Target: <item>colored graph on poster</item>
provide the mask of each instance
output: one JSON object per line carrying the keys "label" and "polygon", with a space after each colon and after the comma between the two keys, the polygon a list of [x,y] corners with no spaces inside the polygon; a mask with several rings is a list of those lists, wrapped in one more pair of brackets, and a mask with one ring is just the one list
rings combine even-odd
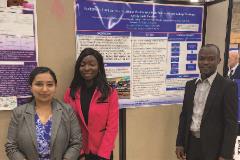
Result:
{"label": "colored graph on poster", "polygon": [[108,80],[110,85],[117,88],[119,95],[121,108],[157,106],[164,104],[173,104],[182,103],[184,88],[186,81],[195,78],[199,76],[199,72],[197,64],[197,55],[202,43],[202,32],[203,10],[202,6],[163,5],[151,3],[133,3],[106,1],[98,1],[76,0],[76,31],[77,57],[83,49],[87,47],[91,47],[99,51],[103,56]]}

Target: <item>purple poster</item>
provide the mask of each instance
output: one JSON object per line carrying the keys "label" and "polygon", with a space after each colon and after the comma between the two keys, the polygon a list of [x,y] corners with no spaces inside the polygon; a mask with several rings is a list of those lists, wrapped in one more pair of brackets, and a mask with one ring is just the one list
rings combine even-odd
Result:
{"label": "purple poster", "polygon": [[25,103],[31,96],[28,83],[28,78],[29,74],[37,65],[36,43],[35,30],[34,18],[35,18],[34,6],[32,2],[25,1],[23,6],[18,7],[9,5],[9,7],[1,8],[0,17],[0,110],[10,110],[14,108],[18,105]]}

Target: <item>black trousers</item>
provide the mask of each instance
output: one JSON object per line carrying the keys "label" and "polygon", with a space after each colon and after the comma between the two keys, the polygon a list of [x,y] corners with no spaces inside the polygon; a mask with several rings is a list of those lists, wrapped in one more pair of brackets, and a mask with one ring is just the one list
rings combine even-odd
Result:
{"label": "black trousers", "polygon": [[[190,160],[204,160],[207,159],[205,158],[210,159],[204,156],[202,151],[200,142],[200,138],[198,138],[194,137],[190,132],[189,143],[187,151],[187,158],[185,159]],[[215,158],[211,159],[213,160],[217,160],[219,158],[217,157]],[[234,160],[232,159],[224,159],[227,160]]]}
{"label": "black trousers", "polygon": [[190,132],[189,143],[187,153],[187,160],[204,160],[204,159],[201,148],[200,139],[201,138],[198,138],[194,137]]}

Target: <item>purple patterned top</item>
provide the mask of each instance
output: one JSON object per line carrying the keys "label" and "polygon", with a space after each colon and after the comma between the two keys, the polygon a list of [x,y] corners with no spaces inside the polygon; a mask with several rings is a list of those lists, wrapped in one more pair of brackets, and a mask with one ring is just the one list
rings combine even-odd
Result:
{"label": "purple patterned top", "polygon": [[37,142],[37,148],[39,156],[39,160],[50,160],[50,147],[51,135],[52,121],[52,117],[50,117],[46,124],[42,124],[39,117],[36,112],[35,117],[36,132]]}

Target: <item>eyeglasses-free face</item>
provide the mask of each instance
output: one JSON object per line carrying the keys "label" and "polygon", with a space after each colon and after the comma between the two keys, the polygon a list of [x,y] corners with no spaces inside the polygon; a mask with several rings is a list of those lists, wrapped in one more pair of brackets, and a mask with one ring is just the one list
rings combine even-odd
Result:
{"label": "eyeglasses-free face", "polygon": [[206,78],[212,75],[217,69],[217,67],[221,60],[215,48],[208,48],[206,49],[202,49],[199,51],[198,60],[198,64],[201,75],[201,76]]}
{"label": "eyeglasses-free face", "polygon": [[92,55],[87,55],[89,56],[84,57],[80,65],[80,66],[79,70],[81,75],[86,82],[90,82],[93,81],[94,78],[97,77],[99,69],[99,67],[97,59]]}
{"label": "eyeglasses-free face", "polygon": [[49,103],[51,102],[56,92],[56,86],[57,86],[53,78],[50,73],[46,72],[47,73],[43,73],[36,75],[36,76],[33,81],[31,87],[31,91],[34,97],[36,102]]}

